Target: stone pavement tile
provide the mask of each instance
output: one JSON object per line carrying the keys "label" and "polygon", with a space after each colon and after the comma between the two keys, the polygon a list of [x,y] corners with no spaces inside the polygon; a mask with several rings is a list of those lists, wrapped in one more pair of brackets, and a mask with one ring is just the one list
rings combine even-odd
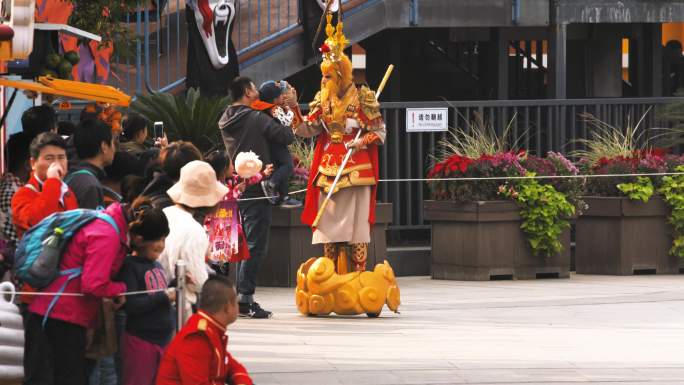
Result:
{"label": "stone pavement tile", "polygon": [[259,374],[251,375],[252,379],[256,385],[338,385],[342,385],[335,374],[331,375],[323,372],[308,372],[306,373],[281,373]]}
{"label": "stone pavement tile", "polygon": [[356,372],[346,372],[336,373],[335,376],[340,383],[346,385],[387,385],[402,384],[404,383],[400,373],[390,372],[368,371],[360,371]]}
{"label": "stone pavement tile", "polygon": [[441,384],[445,385],[450,384],[466,384],[465,380],[460,377],[457,371],[439,370],[401,370],[397,371],[355,371],[330,373],[318,372],[253,374],[252,376],[255,383],[259,385],[294,384],[313,384],[368,385],[408,385]]}
{"label": "stone pavement tile", "polygon": [[646,376],[649,380],[654,381],[670,381],[678,379],[680,380],[680,383],[684,384],[684,367],[680,367],[678,368],[635,368],[635,371],[642,375]]}
{"label": "stone pavement tile", "polygon": [[241,362],[246,365],[250,373],[299,372],[303,370],[312,371],[322,371],[333,372],[338,370],[324,359],[313,357],[297,358],[294,353],[288,356],[275,357],[271,355],[265,356],[243,356],[247,359],[240,358]]}
{"label": "stone pavement tile", "polygon": [[356,370],[363,370],[370,371],[374,370],[387,371],[404,370],[408,369],[417,370],[437,370],[452,369],[456,368],[450,362],[441,360],[407,359],[403,360],[391,359],[382,360],[378,359],[370,360],[344,360],[329,358],[328,360],[339,372],[352,372]]}
{"label": "stone pavement tile", "polygon": [[463,370],[474,369],[487,369],[491,368],[495,365],[497,368],[506,369],[575,369],[578,367],[569,362],[561,361],[539,361],[523,360],[511,358],[505,361],[497,361],[494,363],[491,361],[481,361],[465,360],[451,361],[452,364],[459,369]]}
{"label": "stone pavement tile", "polygon": [[461,377],[460,370],[406,370],[398,371],[397,373],[402,379],[404,384],[416,385],[425,384],[464,384],[466,383],[465,379]]}
{"label": "stone pavement tile", "polygon": [[399,284],[402,289],[402,313],[398,315],[385,312],[378,320],[361,317],[307,317],[299,315],[294,307],[292,289],[270,288],[259,289],[259,301],[277,314],[270,320],[239,320],[230,330],[231,352],[260,380],[256,384],[329,384],[365,383],[380,384],[442,384],[470,382],[478,384],[554,384],[647,383],[656,384],[672,382],[684,385],[684,363],[684,287],[681,276],[616,277],[596,276],[574,276],[568,280],[489,282],[434,281],[426,277],[399,278]]}
{"label": "stone pavement tile", "polygon": [[504,382],[517,383],[522,383],[539,382],[543,383],[550,382],[583,382],[585,379],[579,371],[571,369],[512,369],[490,368],[489,369],[473,370],[463,370],[459,371],[460,376],[468,383],[500,383]]}

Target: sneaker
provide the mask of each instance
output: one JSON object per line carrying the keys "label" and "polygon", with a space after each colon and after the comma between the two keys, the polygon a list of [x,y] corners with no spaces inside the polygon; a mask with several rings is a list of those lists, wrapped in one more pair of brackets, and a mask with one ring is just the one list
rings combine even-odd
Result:
{"label": "sneaker", "polygon": [[261,181],[261,186],[265,196],[267,197],[271,204],[276,205],[279,199],[279,198],[275,188],[275,186],[272,182],[268,180],[263,180],[265,181]]}
{"label": "sneaker", "polygon": [[302,206],[302,202],[296,199],[292,198],[288,196],[284,199],[282,201],[279,206],[283,208],[297,208]]}
{"label": "sneaker", "polygon": [[251,303],[239,303],[239,312],[241,317],[251,318],[258,319],[264,319],[271,318],[272,312],[262,309],[258,303],[253,302]]}

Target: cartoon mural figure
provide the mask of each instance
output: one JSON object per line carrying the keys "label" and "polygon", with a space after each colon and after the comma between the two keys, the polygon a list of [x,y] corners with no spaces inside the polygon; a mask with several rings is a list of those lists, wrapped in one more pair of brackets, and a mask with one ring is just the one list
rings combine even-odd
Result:
{"label": "cartoon mural figure", "polygon": [[188,26],[188,54],[186,87],[191,88],[199,88],[201,93],[206,96],[213,95],[227,95],[229,85],[233,78],[239,75],[237,52],[231,39],[234,19],[236,15],[236,0],[187,0],[186,15]]}

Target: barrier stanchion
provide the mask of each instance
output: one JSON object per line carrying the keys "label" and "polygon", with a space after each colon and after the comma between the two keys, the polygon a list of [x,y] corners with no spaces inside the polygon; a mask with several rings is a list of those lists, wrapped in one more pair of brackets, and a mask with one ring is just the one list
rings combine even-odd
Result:
{"label": "barrier stanchion", "polygon": [[184,293],[186,282],[186,262],[181,260],[176,262],[176,274],[177,280],[176,295],[177,317],[177,332],[181,329],[185,323],[185,298]]}

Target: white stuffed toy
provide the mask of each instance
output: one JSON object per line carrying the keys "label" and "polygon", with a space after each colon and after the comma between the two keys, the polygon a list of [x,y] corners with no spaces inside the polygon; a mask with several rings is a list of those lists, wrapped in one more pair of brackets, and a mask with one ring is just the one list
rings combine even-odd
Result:
{"label": "white stuffed toy", "polygon": [[263,164],[258,155],[251,151],[247,152],[241,152],[236,156],[235,163],[235,169],[238,176],[244,179],[248,179],[253,177],[259,173],[262,169]]}

